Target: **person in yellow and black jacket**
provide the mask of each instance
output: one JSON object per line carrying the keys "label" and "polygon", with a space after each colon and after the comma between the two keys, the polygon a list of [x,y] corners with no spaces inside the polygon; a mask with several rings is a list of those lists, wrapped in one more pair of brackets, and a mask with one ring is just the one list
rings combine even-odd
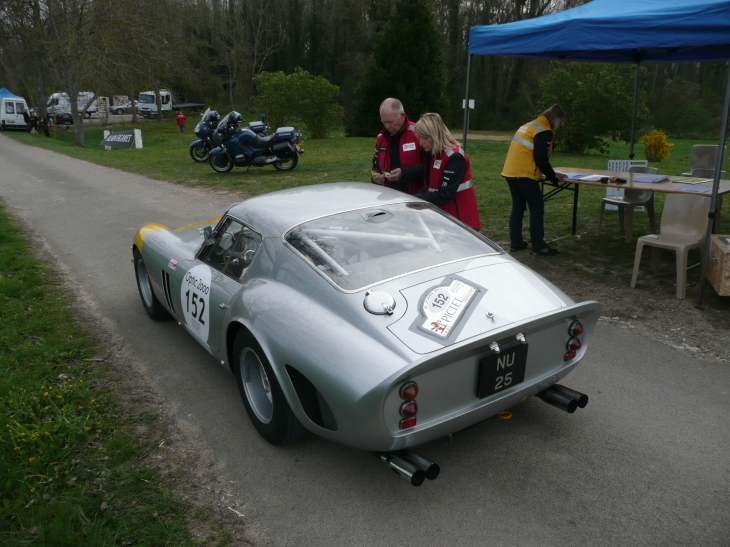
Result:
{"label": "person in yellow and black jacket", "polygon": [[423,188],[423,179],[424,175],[421,154],[420,142],[414,131],[415,124],[409,120],[400,101],[394,98],[386,98],[380,106],[380,115],[384,128],[377,137],[375,152],[372,163],[372,174],[371,181],[376,184],[384,185],[408,194],[415,194]]}
{"label": "person in yellow and black jacket", "polygon": [[507,180],[512,198],[512,208],[509,221],[510,241],[510,248],[512,252],[527,248],[528,244],[524,241],[522,233],[523,218],[526,208],[530,208],[530,234],[533,254],[551,256],[558,253],[557,249],[549,247],[544,239],[544,203],[539,181],[543,178],[555,182],[566,179],[565,175],[556,173],[550,164],[549,158],[552,151],[557,129],[565,123],[564,110],[557,104],[547,109],[534,120],[525,124],[519,128],[512,140],[503,169],[502,175]]}

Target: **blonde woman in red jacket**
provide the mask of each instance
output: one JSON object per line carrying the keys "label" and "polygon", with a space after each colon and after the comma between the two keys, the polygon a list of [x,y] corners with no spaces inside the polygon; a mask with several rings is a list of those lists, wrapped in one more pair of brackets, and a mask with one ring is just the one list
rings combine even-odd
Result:
{"label": "blonde woman in red jacket", "polygon": [[473,184],[469,158],[449,131],[438,113],[425,113],[416,124],[415,132],[419,137],[422,149],[429,154],[424,166],[425,188],[415,196],[436,205],[474,229],[479,231],[480,223],[476,195]]}

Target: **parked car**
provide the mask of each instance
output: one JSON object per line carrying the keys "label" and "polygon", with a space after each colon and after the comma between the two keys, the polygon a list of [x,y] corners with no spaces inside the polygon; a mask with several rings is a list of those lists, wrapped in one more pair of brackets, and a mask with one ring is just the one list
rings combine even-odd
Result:
{"label": "parked car", "polygon": [[254,197],[230,207],[219,219],[172,230],[159,224],[147,224],[136,233],[133,244],[133,260],[143,307],[153,320],[173,317],[236,378],[246,412],[261,436],[274,445],[293,442],[308,432],[364,450],[379,452],[384,462],[416,484],[429,466],[414,452],[399,452],[464,429],[517,405],[533,395],[569,412],[586,405],[587,396],[557,384],[583,359],[602,307],[596,302],[574,303],[565,293],[509,255],[496,244],[439,209],[415,197],[372,184],[336,183],[301,187]]}
{"label": "parked car", "polygon": [[131,101],[119,105],[115,105],[109,108],[109,111],[113,114],[119,115],[122,114],[131,114],[133,109],[133,105],[132,105]]}
{"label": "parked car", "polygon": [[56,125],[73,125],[74,122],[72,113],[69,111],[59,111],[54,114],[50,115]]}

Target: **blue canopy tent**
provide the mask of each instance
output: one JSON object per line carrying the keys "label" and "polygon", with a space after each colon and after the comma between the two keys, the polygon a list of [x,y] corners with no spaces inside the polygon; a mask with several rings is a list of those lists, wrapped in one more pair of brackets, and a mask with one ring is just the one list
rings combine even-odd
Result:
{"label": "blue canopy tent", "polygon": [[14,99],[25,100],[21,97],[17,96],[13,94],[5,88],[3,87],[4,88],[0,88],[0,99],[5,98]]}
{"label": "blue canopy tent", "polygon": [[[594,0],[581,6],[541,17],[499,25],[473,26],[470,32],[465,104],[469,104],[469,82],[472,55],[488,55],[571,61],[622,63],[635,63],[637,68],[635,86],[630,155],[633,159],[634,133],[639,67],[641,62],[658,62],[717,61],[730,59],[730,0]],[[722,154],[718,154],[705,246],[702,259],[701,278],[704,281],[715,215],[721,168]],[[728,116],[730,109],[730,75],[729,71],[719,146],[722,151],[726,141]],[[463,144],[466,144],[469,109],[465,107]],[[697,307],[701,307],[704,282],[700,282]]]}

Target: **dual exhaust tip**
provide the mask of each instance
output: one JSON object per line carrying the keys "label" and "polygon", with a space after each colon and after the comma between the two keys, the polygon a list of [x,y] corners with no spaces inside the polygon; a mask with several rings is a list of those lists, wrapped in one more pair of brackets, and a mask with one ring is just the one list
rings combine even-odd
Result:
{"label": "dual exhaust tip", "polygon": [[435,463],[427,459],[411,450],[403,450],[403,451],[374,454],[393,471],[407,480],[414,486],[419,486],[423,483],[425,479],[432,480],[436,479],[440,473],[440,467]]}
{"label": "dual exhaust tip", "polygon": [[585,408],[588,402],[588,396],[579,392],[558,384],[554,384],[543,391],[536,394],[536,396],[545,402],[555,407],[570,413],[574,413],[577,408]]}

